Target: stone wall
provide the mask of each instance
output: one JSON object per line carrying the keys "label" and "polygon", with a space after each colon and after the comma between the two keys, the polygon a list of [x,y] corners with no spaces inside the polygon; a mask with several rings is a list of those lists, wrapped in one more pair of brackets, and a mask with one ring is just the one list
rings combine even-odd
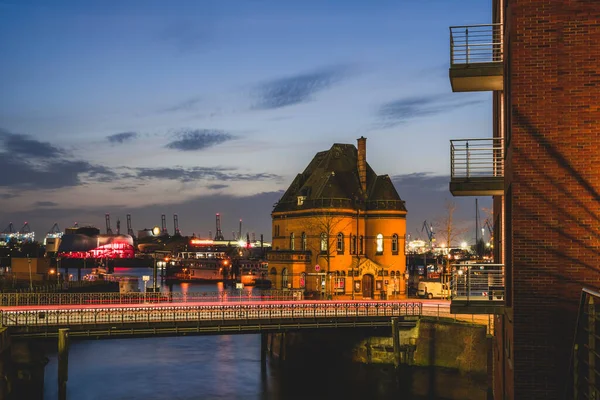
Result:
{"label": "stone wall", "polygon": [[[486,333],[486,326],[451,320],[422,318],[414,328],[404,328],[400,330],[400,363],[412,365],[451,368],[462,372],[485,375],[488,370],[488,352],[489,340]],[[391,328],[371,328],[369,329],[345,329],[293,332],[286,333],[282,341],[282,334],[271,334],[268,342],[271,349],[270,353],[277,359],[279,354],[284,355],[285,360],[291,362],[318,359],[334,360],[338,362],[351,362],[369,364],[394,364],[395,358],[393,340],[391,336]]]}

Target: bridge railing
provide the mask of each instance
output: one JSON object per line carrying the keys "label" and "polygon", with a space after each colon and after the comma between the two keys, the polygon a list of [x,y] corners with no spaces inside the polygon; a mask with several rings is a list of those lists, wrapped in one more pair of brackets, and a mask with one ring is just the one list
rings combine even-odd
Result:
{"label": "bridge railing", "polygon": [[600,293],[589,289],[584,288],[582,291],[574,341],[572,351],[566,399],[596,399],[600,398]]}
{"label": "bridge railing", "polygon": [[0,306],[6,307],[19,306],[64,305],[140,304],[149,303],[181,303],[204,302],[238,302],[261,301],[291,301],[303,299],[303,290],[283,290],[270,289],[257,292],[251,292],[235,290],[231,291],[193,292],[183,293],[179,292],[159,293],[79,293],[0,293]]}
{"label": "bridge railing", "polygon": [[44,327],[53,328],[63,326],[109,324],[122,327],[126,325],[143,323],[148,324],[161,323],[209,321],[236,321],[286,319],[309,319],[321,318],[419,316],[422,314],[422,302],[377,301],[359,302],[345,302],[281,302],[229,303],[198,305],[158,305],[116,306],[93,308],[68,309],[50,308],[39,308],[28,310],[12,310],[8,309],[0,310],[0,325],[13,328]]}

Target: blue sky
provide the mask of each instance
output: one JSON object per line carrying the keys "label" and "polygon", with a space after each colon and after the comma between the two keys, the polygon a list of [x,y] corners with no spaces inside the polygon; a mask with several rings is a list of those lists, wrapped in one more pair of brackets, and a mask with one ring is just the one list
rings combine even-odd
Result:
{"label": "blue sky", "polygon": [[417,236],[424,221],[442,217],[445,198],[459,204],[459,220],[473,225],[474,198],[454,199],[448,191],[449,139],[491,137],[491,93],[452,93],[448,79],[449,26],[491,22],[490,1],[409,0],[399,1],[162,1],[140,0],[64,1],[0,0],[0,212],[0,230],[11,222],[19,226],[27,220],[38,233],[45,233],[56,221],[63,228],[76,222],[103,226],[104,213],[109,212],[114,220],[131,212],[135,230],[159,224],[161,215],[177,213],[184,234],[214,232],[214,213],[222,213],[224,234],[236,230],[239,218],[245,219],[245,229],[270,238],[270,210],[297,173],[302,171],[316,152],[328,149],[333,142],[354,143],[360,135],[367,137],[367,160],[378,174],[391,175],[402,198],[408,202],[408,231]]}

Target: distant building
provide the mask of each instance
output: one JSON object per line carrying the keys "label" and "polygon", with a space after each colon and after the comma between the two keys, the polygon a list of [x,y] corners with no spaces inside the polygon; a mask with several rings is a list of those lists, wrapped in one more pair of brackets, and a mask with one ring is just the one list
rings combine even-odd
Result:
{"label": "distant building", "polygon": [[405,296],[406,292],[405,277],[406,260],[405,253],[406,208],[388,175],[376,175],[366,161],[366,138],[361,137],[358,141],[358,148],[350,144],[334,144],[329,150],[317,153],[304,171],[296,177],[272,212],[272,250],[268,253],[269,277],[275,288],[305,289],[309,292],[331,295],[352,295],[353,290],[355,298],[379,298],[383,292]]}

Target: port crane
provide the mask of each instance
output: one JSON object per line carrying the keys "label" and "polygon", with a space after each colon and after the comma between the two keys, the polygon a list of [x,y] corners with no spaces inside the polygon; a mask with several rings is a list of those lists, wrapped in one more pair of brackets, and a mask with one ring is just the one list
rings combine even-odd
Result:
{"label": "port crane", "polygon": [[422,227],[421,232],[425,231],[427,235],[429,242],[429,246],[431,250],[433,247],[433,242],[435,242],[434,232],[433,229],[433,225],[427,224],[429,223],[425,220]]}
{"label": "port crane", "polygon": [[131,215],[132,214],[128,214],[126,215],[127,229],[127,234],[133,238],[134,237],[134,233],[132,228]]}
{"label": "port crane", "polygon": [[106,213],[105,215],[106,233],[106,234],[111,235],[112,233],[111,225],[110,220],[110,214]]}

